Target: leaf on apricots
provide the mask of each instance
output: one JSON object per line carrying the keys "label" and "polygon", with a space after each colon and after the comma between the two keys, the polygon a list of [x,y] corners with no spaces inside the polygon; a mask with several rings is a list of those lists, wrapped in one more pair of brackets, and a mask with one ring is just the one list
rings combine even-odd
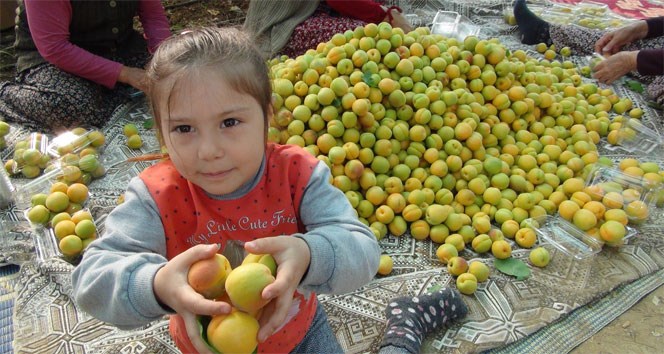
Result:
{"label": "leaf on apricots", "polygon": [[374,80],[371,73],[367,72],[363,73],[363,80],[368,86],[373,87],[377,87],[378,83]]}
{"label": "leaf on apricots", "polygon": [[199,328],[199,332],[204,342],[207,346],[210,351],[215,354],[221,354],[217,350],[208,343],[207,334],[207,328],[211,320],[211,316],[199,315],[195,317]]}
{"label": "leaf on apricots", "polygon": [[515,276],[519,280],[525,280],[530,276],[531,272],[530,268],[522,261],[515,258],[511,257],[506,259],[494,259],[494,267],[501,272],[505,274]]}

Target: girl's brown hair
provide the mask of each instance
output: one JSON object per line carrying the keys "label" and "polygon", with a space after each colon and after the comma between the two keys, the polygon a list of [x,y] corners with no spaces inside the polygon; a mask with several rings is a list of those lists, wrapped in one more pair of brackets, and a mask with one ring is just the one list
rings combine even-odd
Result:
{"label": "girl's brown hair", "polygon": [[235,27],[207,27],[184,31],[180,34],[172,36],[160,44],[147,67],[148,94],[160,138],[164,132],[162,116],[163,112],[159,111],[157,102],[170,99],[173,89],[179,78],[197,70],[214,70],[222,75],[230,86],[237,91],[250,95],[256,99],[260,105],[264,114],[266,135],[268,124],[268,112],[271,112],[271,86],[268,74],[267,64],[264,60],[248,34]]}

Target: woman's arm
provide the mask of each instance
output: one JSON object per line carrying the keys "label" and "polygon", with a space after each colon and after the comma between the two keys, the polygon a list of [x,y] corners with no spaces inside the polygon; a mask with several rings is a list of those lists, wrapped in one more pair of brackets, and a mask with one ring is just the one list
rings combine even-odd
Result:
{"label": "woman's arm", "polygon": [[358,0],[354,1],[342,0],[326,0],[327,5],[331,8],[343,15],[355,18],[370,23],[381,23],[386,17],[386,11],[382,8],[380,4],[369,0]]}
{"label": "woman's arm", "polygon": [[69,41],[70,36],[69,27],[72,15],[70,0],[25,0],[25,6],[28,23],[33,40],[41,56],[50,63],[64,71],[98,83],[109,88],[114,88],[123,65],[93,54],[75,45]]}
{"label": "woman's arm", "polygon": [[406,18],[402,15],[400,11],[394,8],[390,9],[376,2],[369,0],[358,0],[354,1],[342,0],[327,0],[326,3],[333,9],[343,15],[355,18],[370,23],[388,22],[394,27],[398,27],[407,33],[412,29]]}
{"label": "woman's arm", "polygon": [[149,50],[152,53],[162,41],[171,35],[168,20],[165,14],[163,6],[160,0],[141,0],[139,6],[139,18],[143,27]]}
{"label": "woman's arm", "polygon": [[657,48],[655,49],[643,49],[638,52],[636,60],[636,68],[639,73],[643,75],[664,75],[664,48]]}
{"label": "woman's arm", "polygon": [[651,18],[645,20],[649,29],[645,38],[653,38],[661,36],[664,36],[664,15],[659,17]]}

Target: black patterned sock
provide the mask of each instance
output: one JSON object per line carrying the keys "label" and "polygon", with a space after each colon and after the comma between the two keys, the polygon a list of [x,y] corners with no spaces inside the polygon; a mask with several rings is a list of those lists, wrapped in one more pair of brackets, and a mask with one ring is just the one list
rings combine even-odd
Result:
{"label": "black patterned sock", "polygon": [[518,26],[518,30],[520,34],[521,42],[525,44],[531,44],[546,43],[548,46],[552,44],[549,31],[549,24],[530,11],[527,6],[526,0],[516,0],[514,7],[514,15]]}
{"label": "black patterned sock", "polygon": [[387,319],[386,332],[383,338],[380,353],[401,352],[419,353],[420,348],[425,335],[443,326],[450,321],[465,316],[468,310],[457,291],[449,288],[444,288],[433,293],[412,297],[408,296],[395,299],[390,302],[385,310]]}

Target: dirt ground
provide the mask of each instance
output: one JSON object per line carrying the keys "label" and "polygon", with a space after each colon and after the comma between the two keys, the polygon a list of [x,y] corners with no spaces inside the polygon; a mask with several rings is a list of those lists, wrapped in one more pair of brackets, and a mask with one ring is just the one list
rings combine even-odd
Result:
{"label": "dirt ground", "polygon": [[630,309],[610,323],[600,331],[572,351],[571,354],[602,353],[638,354],[647,353],[661,353],[664,347],[664,286],[660,286]]}
{"label": "dirt ground", "polygon": [[[664,285],[646,297],[570,353],[576,354],[587,353],[660,353],[664,345]],[[196,0],[163,0],[172,29],[176,32],[189,27],[212,25],[224,26],[241,24],[247,9],[248,1],[236,0],[216,0],[212,1]],[[12,33],[3,31],[0,41],[0,81],[10,79],[14,76],[13,54],[9,46],[13,39]]]}

